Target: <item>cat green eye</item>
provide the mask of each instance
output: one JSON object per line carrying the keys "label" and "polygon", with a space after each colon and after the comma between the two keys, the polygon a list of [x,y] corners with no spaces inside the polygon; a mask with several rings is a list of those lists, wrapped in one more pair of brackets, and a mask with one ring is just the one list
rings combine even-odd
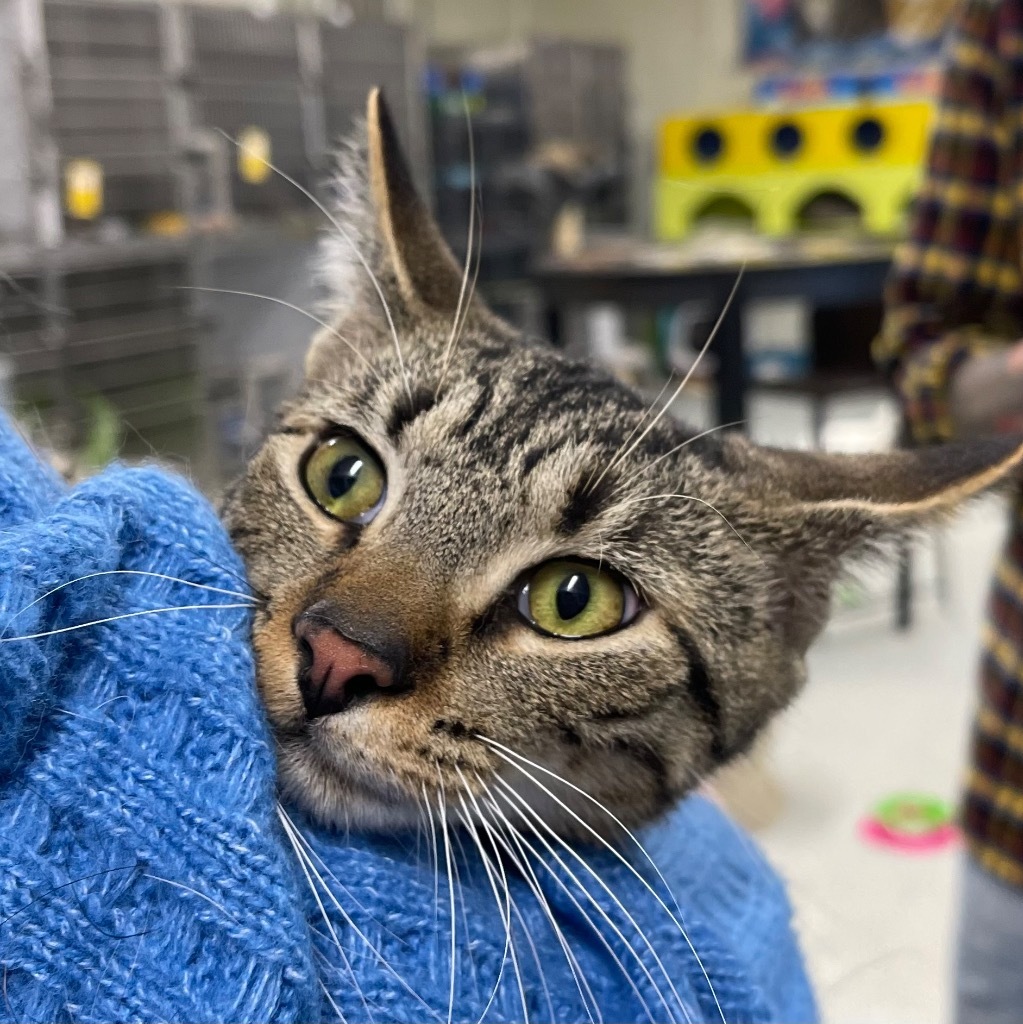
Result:
{"label": "cat green eye", "polygon": [[568,639],[592,638],[606,634],[632,622],[640,611],[640,601],[634,588],[617,573],[587,563],[567,560],[547,563],[532,571],[518,591],[517,600],[519,613],[536,629],[551,636]]}
{"label": "cat green eye", "polygon": [[330,516],[341,521],[360,524],[368,523],[378,514],[386,499],[386,476],[380,460],[365,446],[351,436],[335,436],[324,441],[307,455],[302,468],[303,483],[311,498]]}

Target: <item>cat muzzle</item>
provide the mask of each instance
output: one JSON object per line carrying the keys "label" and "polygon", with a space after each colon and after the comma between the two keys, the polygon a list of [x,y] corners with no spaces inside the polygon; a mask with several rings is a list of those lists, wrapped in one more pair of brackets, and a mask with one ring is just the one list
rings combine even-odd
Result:
{"label": "cat muzzle", "polygon": [[356,630],[342,626],[327,609],[315,606],[296,618],[293,628],[302,660],[298,682],[308,718],[313,719],[344,712],[358,702],[385,696],[396,696],[409,690],[405,668],[407,662],[403,643],[390,636],[358,637]]}

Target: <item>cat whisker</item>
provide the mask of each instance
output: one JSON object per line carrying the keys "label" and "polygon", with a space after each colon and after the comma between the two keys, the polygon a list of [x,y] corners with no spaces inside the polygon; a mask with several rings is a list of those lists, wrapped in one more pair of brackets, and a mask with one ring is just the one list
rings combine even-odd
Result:
{"label": "cat whisker", "polygon": [[[372,919],[384,931],[401,944],[407,945],[406,941],[378,921],[363,903],[358,900],[347,886],[339,880],[285,809],[279,800],[276,803],[278,814],[287,818],[295,837],[309,856],[313,858],[325,874],[356,907]],[[391,966],[356,923],[349,912],[338,902],[334,893],[329,887],[324,887],[330,899],[347,924],[376,956],[386,968],[394,973]],[[426,1006],[424,1002],[410,987],[406,990]],[[403,979],[395,973],[396,978],[404,984]]]}
{"label": "cat whisker", "polygon": [[[725,1024],[725,1018],[712,982],[700,957],[681,920],[682,912],[665,881],[665,886],[675,905],[679,915],[678,919],[662,898],[650,884],[622,854],[547,786],[538,780],[533,774],[499,750],[494,751],[507,764],[521,773],[535,786],[557,804],[618,860],[654,898],[677,928],[697,962],[703,975],[715,1004],[722,1023]],[[503,785],[508,785],[501,780]]]}
{"label": "cat whisker", "polygon": [[425,782],[422,782],[423,805],[427,813],[427,819],[430,831],[432,854],[432,859],[434,866],[433,878],[434,882],[434,930],[435,938],[438,930],[439,878],[440,864],[436,825],[432,804],[427,792]]}
{"label": "cat whisker", "polygon": [[622,508],[648,501],[682,500],[695,502],[704,506],[714,512],[728,527],[750,552],[759,558],[758,554],[739,532],[725,515],[710,502],[692,495],[682,494],[659,494],[639,497],[622,502],[618,507]]}
{"label": "cat whisker", "polygon": [[230,920],[237,923],[236,919],[224,906],[207,895],[183,883],[147,872],[142,872],[140,876],[155,881],[180,889],[193,895],[208,903]]}
{"label": "cat whisker", "polygon": [[[692,1024],[692,1019],[673,982],[662,960],[646,933],[614,892],[587,860],[560,837],[527,802],[501,776],[495,776],[495,780],[502,788],[497,794],[517,813],[522,815],[522,819],[532,833],[584,894],[590,899],[598,913],[619,938],[632,950],[624,935],[607,912],[599,905],[562,857],[541,833],[534,821],[571,857],[586,871],[607,895],[640,937],[666,982],[670,992],[680,1009],[687,1024]],[[636,961],[644,975],[650,983],[672,1021],[676,1020],[674,1014],[653,976],[637,954]]]}
{"label": "cat whisker", "polygon": [[116,701],[129,698],[127,694],[119,694],[109,698],[93,708],[92,711],[99,711],[104,707]]}
{"label": "cat whisker", "polygon": [[[470,970],[474,989],[478,997],[480,991],[479,980],[475,959],[472,948],[471,933],[464,895],[464,887],[461,881],[458,857],[454,856],[452,860],[455,880],[466,939],[464,946],[465,951],[468,956]],[[454,822],[450,832],[453,840],[457,845],[464,865],[468,863],[465,847],[461,838],[461,830],[457,828],[457,822]]]}
{"label": "cat whisker", "polygon": [[[292,846],[296,840],[304,850],[308,864],[315,873],[325,893],[346,924],[409,995],[433,1015],[438,1016],[422,997],[392,965],[357,924],[349,912],[342,906],[332,888],[328,886],[320,872],[312,862],[313,858],[326,874],[356,906],[368,914],[369,912],[336,877],[295,823],[281,803],[277,801],[277,813],[290,827],[289,839],[293,837]],[[396,940],[404,944],[404,940],[382,925],[379,926]]]}
{"label": "cat whisker", "polygon": [[738,427],[743,426],[746,421],[742,420],[723,424],[719,424],[703,431],[688,439],[649,463],[641,472],[639,476],[645,475],[662,462],[700,440],[716,433]]}
{"label": "cat whisker", "polygon": [[552,770],[530,759],[507,746],[476,732],[475,737],[496,751],[500,751],[533,768],[545,775],[563,784],[595,806],[620,828],[639,850],[670,893],[670,887],[657,866],[635,834],[608,808],[599,800],[588,792]]}
{"label": "cat whisker", "polygon": [[[616,452],[612,455],[609,463],[604,472],[608,472],[621,452],[627,447],[636,435],[643,427],[648,417],[657,406],[665,393],[671,385],[674,376],[673,372],[666,379],[657,395],[652,401],[638,422],[629,433]],[[586,484],[587,489],[594,487],[597,482],[603,478],[603,474],[597,481],[592,480],[597,469],[593,469]]]}
{"label": "cat whisker", "polygon": [[52,709],[56,712],[70,717],[89,722],[95,725],[102,725],[103,723],[98,720],[85,715],[73,712],[65,708],[54,705]]}
{"label": "cat whisker", "polygon": [[553,1003],[543,963],[539,955],[535,944],[518,905],[515,900],[511,898],[511,907],[530,951],[544,995],[548,1013],[548,1019],[552,1021],[556,1019]]}
{"label": "cat whisker", "polygon": [[[498,843],[515,865],[543,911],[562,950],[584,1009],[590,1024],[603,1024],[600,1005],[594,995],[583,970],[554,913],[524,848],[520,831],[497,803],[489,788],[477,774],[475,778],[486,794],[484,798],[493,824],[489,823],[485,811],[483,819],[494,841]],[[578,911],[583,920],[587,921],[612,958],[617,959],[615,954],[586,911],[569,891],[556,879],[562,889]],[[509,841],[515,845],[516,851],[511,848]],[[641,996],[637,993],[642,1004],[646,1006]]]}
{"label": "cat whisker", "polygon": [[[517,867],[544,913],[562,949],[590,1024],[604,1024],[599,1004],[578,961],[559,924],[524,848],[524,838],[485,786],[487,795],[484,799],[499,830],[495,828],[492,833],[494,838]],[[603,944],[609,955],[619,963],[625,977],[631,982],[613,949],[587,912],[558,878],[554,876],[556,882],[576,908],[583,920],[587,921],[598,939]],[[633,986],[641,1005],[647,1009],[643,996]],[[485,785],[477,775],[480,786]],[[510,847],[513,842],[518,852]]]}
{"label": "cat whisker", "polygon": [[[533,887],[532,891],[540,896],[539,902],[545,913],[566,958],[590,1024],[594,1024],[594,1019],[587,1001],[586,992],[595,1006],[596,1002],[574,955],[538,886],[536,877],[527,863],[528,871],[524,870],[522,862],[508,851],[507,845],[500,843],[495,831],[495,823],[490,820],[492,816],[474,799],[481,821],[497,854],[499,844],[518,868],[525,881]],[[556,1016],[544,966],[528,926],[517,902],[512,895],[502,860],[499,854],[496,859],[509,900],[522,934],[529,948],[544,995],[549,1020],[555,1020]],[[477,780],[492,803],[488,788],[476,774]],[[585,989],[579,984],[579,977],[583,977]],[[524,999],[524,989],[520,988],[520,998]],[[598,1006],[597,1015],[599,1020],[600,1015]]]}
{"label": "cat whisker", "polygon": [[[510,922],[511,918],[510,906],[506,900],[503,908],[492,865],[469,813],[464,798],[460,796],[461,811],[459,816],[476,846],[502,920],[505,933],[505,945],[497,977],[489,997],[475,1024],[482,1024],[493,1003],[500,988],[504,976],[505,966],[510,955],[515,962]],[[528,1012],[523,1002],[523,1014],[525,1020]]]}
{"label": "cat whisker", "polygon": [[[514,902],[503,865],[498,857],[496,867],[500,872],[505,898],[505,911],[503,918],[506,935],[506,943],[500,971],[488,1004],[481,1015],[478,1024],[484,1019],[498,991],[504,971],[505,963],[510,953],[518,987],[524,1021],[528,1022],[528,1007],[517,952],[515,947],[511,922],[511,909]],[[477,827],[467,806],[464,795],[459,797],[462,809],[462,819],[476,843],[500,910],[500,901],[490,860],[479,836]],[[484,828],[490,833],[490,826],[460,768],[456,764],[456,769],[464,791],[476,810],[476,814]]]}
{"label": "cat whisker", "polygon": [[456,929],[457,923],[455,907],[455,898],[453,877],[451,843],[446,812],[443,779],[438,765],[438,776],[440,787],[437,798],[440,820],[440,826],[443,838],[448,883],[451,937],[450,950],[450,979],[447,1024],[453,1024],[456,976]]}
{"label": "cat whisker", "polygon": [[462,313],[462,318],[458,330],[455,343],[456,347],[462,336],[468,320],[471,304],[476,292],[482,261],[483,210],[478,189],[475,202],[477,227],[476,232],[476,258],[471,280],[469,286],[466,303]]}
{"label": "cat whisker", "polygon": [[106,570],[87,574],[65,582],[49,590],[12,615],[4,628],[4,632],[22,614],[51,596],[72,585],[92,579],[113,576],[134,576],[159,579],[210,592],[250,601],[256,603],[252,595],[198,583],[161,573],[137,570]]}
{"label": "cat whisker", "polygon": [[[511,908],[515,915],[520,928],[536,959],[536,948],[522,913],[511,893],[507,874],[502,866],[502,856],[507,858],[518,871],[543,912],[564,954],[581,1000],[591,1024],[594,1020],[584,990],[589,991],[589,986],[578,971],[578,963],[528,863],[522,858],[521,849],[517,853],[510,843],[516,841],[513,826],[507,827],[501,821],[499,816],[477,804],[480,821],[494,847],[496,855],[495,862],[499,865]],[[525,993],[521,978],[517,976],[524,1015],[526,1015]],[[545,974],[540,966],[540,976],[545,989],[547,990]],[[551,1019],[555,1019],[551,1008],[550,995],[547,991],[547,998]],[[488,804],[492,802],[492,798],[486,796]],[[508,831],[508,838],[503,834]]]}
{"label": "cat whisker", "polygon": [[335,1013],[338,1019],[341,1024],[347,1024],[347,1021],[343,1013],[332,996],[328,988],[322,979],[317,979],[320,987]]}
{"label": "cat whisker", "polygon": [[232,577],[249,590],[249,596],[263,604],[268,604],[270,600],[268,596],[256,589],[246,577],[212,559],[206,554],[193,556],[206,564]]}
{"label": "cat whisker", "polygon": [[637,849],[650,866],[665,889],[671,896],[680,919],[683,915],[670,886],[660,869],[633,831],[616,815],[598,799],[574,783],[548,768],[503,744],[477,733],[476,737],[497,752],[502,752],[527,765],[546,776],[564,785],[597,808],[623,832]]}
{"label": "cat whisker", "polygon": [[595,488],[610,471],[627,459],[644,440],[677,400],[694,374],[713,343],[730,311],[745,276],[746,266],[744,262],[739,271],[735,282],[728,296],[724,306],[714,326],[692,365],[677,388],[658,413],[638,437],[624,451],[616,455],[593,484]]}
{"label": "cat whisker", "polygon": [[441,367],[440,379],[443,380],[449,359],[457,338],[463,305],[466,301],[466,290],[468,283],[473,251],[476,209],[476,168],[474,142],[468,100],[464,92],[462,96],[466,121],[469,154],[470,174],[470,194],[469,198],[470,210],[466,246],[466,254],[458,301],[451,328],[451,332],[445,349]]}
{"label": "cat whisker", "polygon": [[364,1008],[368,1019],[372,1021],[372,1014],[353,968],[320,897],[314,877],[318,878],[324,889],[328,889],[309,858],[301,848],[292,829],[290,819],[278,803],[277,810],[279,819],[295,853],[301,869],[316,903],[322,919]]}
{"label": "cat whisker", "polygon": [[380,301],[393,341],[399,365],[404,381],[410,403],[413,403],[411,387],[394,320],[382,287],[375,273],[350,234],[324,204],[309,190],[261,155],[232,137],[221,129],[217,129],[222,136],[247,155],[260,161],[312,202],[348,245],[354,255],[365,271]]}
{"label": "cat whisker", "polygon": [[15,637],[0,637],[0,644],[40,639],[127,619],[165,613],[185,611],[240,609],[249,609],[253,607],[252,603],[236,604],[224,604],[192,605],[164,607],[125,613],[57,629]]}
{"label": "cat whisker", "polygon": [[278,297],[248,291],[201,286],[177,286],[177,290],[183,290],[250,298],[264,300],[296,312],[326,330],[339,341],[348,347],[353,354],[357,356],[372,373],[379,378],[379,372],[351,340],[343,336],[335,327],[301,307]]}

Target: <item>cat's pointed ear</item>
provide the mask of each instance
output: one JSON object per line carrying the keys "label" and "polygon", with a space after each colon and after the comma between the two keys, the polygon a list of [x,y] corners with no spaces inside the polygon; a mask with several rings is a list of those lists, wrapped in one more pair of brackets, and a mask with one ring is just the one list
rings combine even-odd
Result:
{"label": "cat's pointed ear", "polygon": [[367,117],[369,178],[373,204],[389,261],[404,300],[411,305],[425,307],[445,317],[454,318],[463,292],[463,273],[453,257],[428,209],[418,194],[389,109],[380,90],[375,88],[368,94]]}
{"label": "cat's pointed ear", "polygon": [[740,532],[748,530],[753,548],[771,558],[781,584],[778,607],[782,625],[795,645],[808,645],[826,620],[830,588],[843,563],[878,550],[888,541],[946,518],[968,499],[1019,478],[1023,459],[1023,437],[1003,437],[873,455],[844,455],[813,452],[788,452],[758,447],[736,436],[723,442],[724,464],[741,479],[746,509],[738,514]]}
{"label": "cat's pointed ear", "polygon": [[323,241],[319,272],[326,291],[325,310],[332,324],[317,335],[306,357],[307,377],[331,378],[352,361],[354,347],[367,358],[374,348],[392,346],[396,330],[431,322],[437,329],[416,332],[420,341],[435,336],[444,343],[455,326],[484,326],[492,330],[507,329],[475,293],[463,268],[458,266],[427,207],[417,191],[391,115],[380,89],[369,93],[365,122],[339,151],[330,216],[333,226]]}

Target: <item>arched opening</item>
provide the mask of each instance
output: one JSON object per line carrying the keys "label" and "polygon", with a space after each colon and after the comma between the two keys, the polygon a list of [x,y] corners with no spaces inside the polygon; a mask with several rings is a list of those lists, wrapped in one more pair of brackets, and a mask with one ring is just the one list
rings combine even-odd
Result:
{"label": "arched opening", "polygon": [[863,211],[860,203],[846,193],[835,189],[829,189],[817,193],[809,197],[798,209],[796,217],[797,230],[809,232],[824,231],[861,230],[863,226]]}
{"label": "arched opening", "polygon": [[693,218],[694,225],[706,226],[718,224],[733,227],[754,227],[756,219],[755,211],[746,201],[734,195],[722,194],[708,198],[697,211]]}

